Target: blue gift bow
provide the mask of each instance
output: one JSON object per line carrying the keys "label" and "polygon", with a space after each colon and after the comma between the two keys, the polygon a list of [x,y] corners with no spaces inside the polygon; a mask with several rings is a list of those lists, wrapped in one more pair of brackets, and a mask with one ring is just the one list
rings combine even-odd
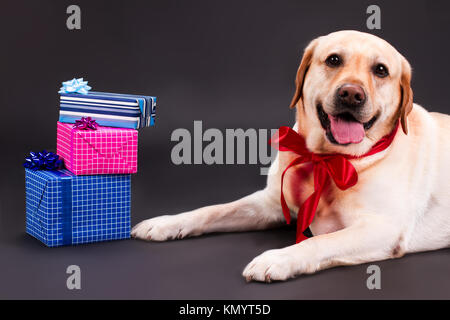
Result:
{"label": "blue gift bow", "polygon": [[74,79],[67,81],[63,82],[59,92],[57,93],[79,93],[84,95],[88,95],[88,91],[92,89],[91,87],[87,85],[88,81],[84,81],[83,78],[77,78],[79,79],[74,78]]}
{"label": "blue gift bow", "polygon": [[48,152],[44,150],[40,152],[35,152],[31,151],[24,161],[23,166],[25,167],[34,170],[34,171],[39,170],[57,170],[62,168],[63,162],[61,158],[56,154],[52,152]]}

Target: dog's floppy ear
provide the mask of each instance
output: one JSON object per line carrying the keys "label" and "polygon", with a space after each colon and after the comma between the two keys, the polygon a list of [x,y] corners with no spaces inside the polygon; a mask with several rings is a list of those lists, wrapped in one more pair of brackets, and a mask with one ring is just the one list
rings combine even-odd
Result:
{"label": "dog's floppy ear", "polygon": [[412,111],[413,106],[413,92],[411,88],[411,75],[412,73],[410,65],[406,59],[402,57],[402,72],[400,82],[401,97],[400,102],[400,117],[402,128],[405,134],[408,134],[407,119],[408,114]]}
{"label": "dog's floppy ear", "polygon": [[303,55],[300,65],[297,72],[296,79],[295,84],[296,82],[296,90],[291,102],[290,108],[294,108],[297,103],[302,97],[302,93],[303,85],[307,72],[312,61],[314,50],[317,44],[317,39],[311,42],[306,48]]}

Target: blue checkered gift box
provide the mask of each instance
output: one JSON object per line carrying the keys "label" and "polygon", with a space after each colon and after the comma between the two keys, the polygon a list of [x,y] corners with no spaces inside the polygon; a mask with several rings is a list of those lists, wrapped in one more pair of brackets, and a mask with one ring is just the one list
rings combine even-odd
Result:
{"label": "blue checkered gift box", "polygon": [[130,234],[130,220],[131,176],[127,174],[117,175],[74,176],[69,170],[47,171],[36,171],[29,169],[25,169],[26,183],[26,231],[50,247],[129,238]]}

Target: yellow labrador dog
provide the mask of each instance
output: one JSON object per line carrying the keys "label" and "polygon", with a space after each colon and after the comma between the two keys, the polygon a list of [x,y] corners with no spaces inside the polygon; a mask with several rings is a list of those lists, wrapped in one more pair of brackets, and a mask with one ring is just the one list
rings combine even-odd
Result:
{"label": "yellow labrador dog", "polygon": [[[317,153],[337,153],[353,155],[364,155],[377,141],[391,132],[399,121],[401,126],[390,146],[383,151],[367,157],[351,160],[359,175],[358,183],[343,192],[332,183],[327,193],[319,202],[315,217],[310,227],[314,237],[286,248],[270,250],[253,259],[242,272],[247,280],[266,281],[281,280],[339,265],[351,265],[398,257],[408,253],[449,247],[450,241],[450,116],[428,112],[422,107],[413,103],[413,94],[410,86],[411,68],[406,59],[387,42],[373,35],[354,31],[339,31],[313,40],[305,50],[296,78],[296,90],[291,107],[297,107],[295,130],[304,137],[308,150]],[[285,221],[280,206],[280,174],[296,155],[291,152],[280,152],[270,170],[266,188],[234,202],[206,207],[176,215],[166,215],[143,221],[133,228],[132,236],[140,239],[160,241],[217,232],[260,230],[283,225]],[[287,203],[293,217],[302,203],[313,191],[313,177],[298,174],[302,164],[287,172],[284,184],[284,191]]]}

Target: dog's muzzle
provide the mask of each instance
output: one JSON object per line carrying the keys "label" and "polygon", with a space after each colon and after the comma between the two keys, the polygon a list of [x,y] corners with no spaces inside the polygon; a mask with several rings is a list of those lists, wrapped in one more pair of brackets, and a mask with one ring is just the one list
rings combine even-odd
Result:
{"label": "dog's muzzle", "polygon": [[333,112],[327,115],[320,102],[317,106],[317,113],[322,126],[325,129],[328,140],[334,144],[345,145],[360,143],[365,138],[365,131],[369,130],[377,119],[377,115],[373,116],[368,122],[362,122],[365,114],[366,96],[364,89],[360,85],[348,83],[341,86],[336,90]]}

